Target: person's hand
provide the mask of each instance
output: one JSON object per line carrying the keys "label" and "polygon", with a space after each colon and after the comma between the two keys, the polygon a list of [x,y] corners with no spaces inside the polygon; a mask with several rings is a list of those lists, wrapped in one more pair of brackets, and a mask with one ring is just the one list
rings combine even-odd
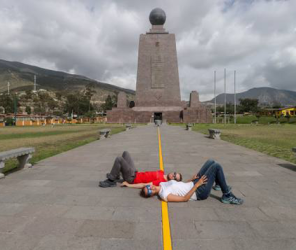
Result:
{"label": "person's hand", "polygon": [[196,185],[201,186],[207,183],[207,176],[203,175],[196,184]]}
{"label": "person's hand", "polygon": [[129,185],[130,184],[126,181],[125,181],[121,183],[121,187],[128,187]]}
{"label": "person's hand", "polygon": [[192,181],[196,179],[200,178],[198,174],[194,175],[193,174]]}

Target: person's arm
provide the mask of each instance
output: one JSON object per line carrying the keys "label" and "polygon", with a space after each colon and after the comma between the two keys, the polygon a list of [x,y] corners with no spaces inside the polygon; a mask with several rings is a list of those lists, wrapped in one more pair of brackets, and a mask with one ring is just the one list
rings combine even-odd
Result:
{"label": "person's arm", "polygon": [[167,197],[167,201],[172,202],[187,202],[191,197],[198,187],[199,187],[207,183],[207,178],[204,174],[199,180],[186,195],[182,197],[183,196],[172,195],[174,194],[169,194]]}
{"label": "person's arm", "polygon": [[125,181],[121,184],[121,187],[129,187],[134,188],[141,189],[147,185],[151,185],[152,183],[153,182],[147,183],[143,183],[131,184]]}

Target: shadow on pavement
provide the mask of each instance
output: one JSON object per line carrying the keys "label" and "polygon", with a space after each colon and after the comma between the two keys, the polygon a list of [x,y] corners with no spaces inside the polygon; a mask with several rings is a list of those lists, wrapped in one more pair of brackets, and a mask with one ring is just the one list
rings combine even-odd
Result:
{"label": "shadow on pavement", "polygon": [[221,200],[221,196],[217,196],[217,195],[210,194],[209,197],[213,198],[219,201]]}
{"label": "shadow on pavement", "polygon": [[277,164],[282,167],[293,171],[296,172],[296,165],[290,164]]}

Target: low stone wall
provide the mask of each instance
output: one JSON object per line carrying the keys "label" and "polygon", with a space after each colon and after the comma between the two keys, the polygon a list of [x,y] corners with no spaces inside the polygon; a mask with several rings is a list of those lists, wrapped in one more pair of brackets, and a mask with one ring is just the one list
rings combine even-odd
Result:
{"label": "low stone wall", "polygon": [[[110,123],[146,123],[153,122],[153,118],[154,112],[148,111],[144,111],[138,112],[131,109],[125,109],[113,108],[112,110],[108,111],[107,112],[107,122]],[[181,117],[181,112],[179,111],[165,111],[167,112],[162,112],[162,119],[167,122],[182,122]]]}
{"label": "low stone wall", "polygon": [[[212,123],[212,118],[211,111],[203,106],[198,108],[188,108],[182,111],[165,111],[161,112],[162,114],[162,120],[167,122],[176,123],[184,122],[185,123]],[[151,111],[135,111],[129,108],[114,108],[107,112],[107,123],[146,123],[153,122],[153,116],[155,112]]]}
{"label": "low stone wall", "polygon": [[188,108],[184,110],[183,111],[183,122],[186,123],[212,123],[212,117],[211,110],[210,110],[205,107],[200,107],[198,108]]}

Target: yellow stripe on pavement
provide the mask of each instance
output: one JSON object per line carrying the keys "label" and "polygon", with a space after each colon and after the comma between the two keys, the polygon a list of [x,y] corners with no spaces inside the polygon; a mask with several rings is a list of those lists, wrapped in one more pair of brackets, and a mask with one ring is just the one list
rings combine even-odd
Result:
{"label": "yellow stripe on pavement", "polygon": [[[172,250],[171,238],[170,227],[168,211],[168,207],[167,202],[162,201],[162,220],[163,238],[163,246],[164,250]],[[158,127],[158,132],[159,150],[159,160],[160,168],[163,172],[164,171],[163,162],[162,152],[161,141],[160,129]]]}

